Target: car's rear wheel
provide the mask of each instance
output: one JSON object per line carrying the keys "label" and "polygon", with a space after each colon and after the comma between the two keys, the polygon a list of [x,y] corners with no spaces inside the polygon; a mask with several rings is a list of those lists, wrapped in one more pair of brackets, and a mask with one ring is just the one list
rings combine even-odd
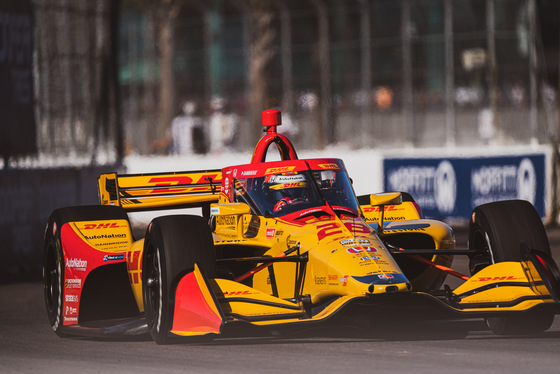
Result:
{"label": "car's rear wheel", "polygon": [[102,220],[113,219],[129,219],[123,208],[111,206],[95,206],[78,206],[61,208],[54,211],[48,219],[44,239],[43,277],[44,291],[44,296],[47,313],[50,324],[55,333],[60,336],[66,336],[62,330],[63,322],[63,303],[65,284],[65,260],[62,247],[61,234],[61,229],[64,224],[69,222]]}
{"label": "car's rear wheel", "polygon": [[[510,200],[490,203],[479,206],[474,209],[469,225],[469,249],[477,251],[476,255],[471,256],[469,266],[472,275],[489,265],[500,262],[522,260],[522,244],[543,254],[542,258],[550,258],[550,248],[545,229],[537,212],[529,202],[520,200]],[[534,334],[547,330],[552,324],[554,317],[554,311],[550,309],[541,309],[520,314],[486,318],[487,325],[495,333],[504,335],[523,334]]]}
{"label": "car's rear wheel", "polygon": [[169,333],[173,324],[173,314],[175,298],[175,291],[179,281],[184,275],[193,270],[195,262],[207,278],[216,278],[216,260],[211,232],[204,218],[198,216],[182,215],[170,216],[158,217],[152,221],[147,231],[144,245],[142,282],[143,286],[144,306],[149,332],[153,339],[159,344],[165,344],[169,338]]}

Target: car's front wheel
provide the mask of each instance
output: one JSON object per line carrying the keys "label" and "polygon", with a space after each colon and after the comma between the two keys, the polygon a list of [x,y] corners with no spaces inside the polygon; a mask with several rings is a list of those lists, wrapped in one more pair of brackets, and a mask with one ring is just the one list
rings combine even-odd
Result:
{"label": "car's front wheel", "polygon": [[194,269],[195,262],[207,278],[215,278],[216,274],[215,255],[212,237],[211,233],[206,222],[202,217],[186,215],[175,215],[155,218],[151,223],[147,232],[144,245],[142,281],[143,285],[144,307],[149,331],[153,339],[159,344],[165,344],[169,338],[169,333],[173,325],[173,315],[176,287],[183,276]]}
{"label": "car's front wheel", "polygon": [[[537,212],[529,202],[520,200],[512,200],[489,203],[479,206],[474,209],[469,226],[469,248],[478,253],[470,258],[470,272],[474,274],[489,265],[500,262],[513,261],[523,261],[522,244],[543,254],[540,258],[550,258],[550,248],[545,229]],[[490,317],[486,319],[488,327],[494,332],[502,335],[525,334],[534,334],[547,330],[551,325],[555,315],[552,309],[539,309],[509,316]]]}

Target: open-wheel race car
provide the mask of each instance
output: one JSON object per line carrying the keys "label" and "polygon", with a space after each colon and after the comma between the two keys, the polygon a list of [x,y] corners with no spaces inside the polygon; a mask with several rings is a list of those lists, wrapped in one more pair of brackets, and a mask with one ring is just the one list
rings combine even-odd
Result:
{"label": "open-wheel race car", "polygon": [[[389,315],[407,320],[414,316],[429,319],[458,318],[485,318],[490,329],[499,334],[533,334],[548,329],[559,310],[559,276],[540,217],[530,203],[516,200],[491,203],[474,208],[469,226],[468,248],[457,249],[452,229],[444,223],[424,218],[421,209],[407,192],[393,192],[356,196],[342,160],[334,158],[299,159],[290,140],[275,130],[282,122],[279,111],[269,110],[262,113],[266,133],[255,148],[251,163],[214,170],[148,174],[104,174],[98,179],[100,205],[68,207],[54,211],[47,222],[44,245],[44,294],[50,325],[58,335],[114,336],[147,333],[160,345],[175,337],[217,336],[232,327],[250,326],[273,328],[335,322],[340,315],[347,321],[379,320]],[[201,215],[174,214],[155,217],[146,228],[144,238],[134,239],[127,212],[201,207]],[[461,274],[449,268],[455,255],[468,256],[470,275]],[[266,161],[269,146],[276,145],[281,161]],[[458,277],[462,283],[454,289],[443,283],[448,275]]]}

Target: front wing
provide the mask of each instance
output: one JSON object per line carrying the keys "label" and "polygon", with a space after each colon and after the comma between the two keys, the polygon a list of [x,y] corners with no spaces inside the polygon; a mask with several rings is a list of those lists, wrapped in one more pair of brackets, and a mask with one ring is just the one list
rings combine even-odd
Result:
{"label": "front wing", "polygon": [[[194,271],[187,274],[180,280],[176,290],[173,321],[171,333],[178,336],[218,335],[236,325],[243,325],[285,327],[291,325],[313,325],[335,321],[340,317],[347,323],[355,322],[358,326],[364,320],[381,320],[388,317],[406,320],[430,320],[490,317],[525,313],[542,308],[552,308],[560,314],[560,302],[555,292],[556,288],[548,279],[541,266],[533,259],[519,262],[504,262],[491,265],[482,270],[454,290],[447,288],[431,292],[401,292],[342,296],[334,297],[319,305],[309,305],[304,297],[292,300],[284,300],[231,280],[205,278],[196,265]],[[101,321],[80,325],[65,326],[64,332],[73,335],[100,336],[131,336],[147,333],[147,327],[143,317],[120,321]]]}
{"label": "front wing", "polygon": [[560,303],[553,288],[540,273],[538,266],[530,260],[519,262],[504,262],[488,266],[454,290],[445,289],[434,292],[405,292],[378,294],[350,295],[336,297],[321,305],[306,305],[304,298],[297,300],[285,300],[274,297],[242,284],[224,279],[207,280],[197,268],[182,279],[177,290],[175,312],[172,333],[183,336],[219,334],[225,326],[239,322],[260,326],[277,326],[295,324],[311,324],[323,322],[341,314],[357,318],[387,315],[428,319],[467,318],[488,317],[527,312],[534,309],[545,308],[553,308],[560,314]]}

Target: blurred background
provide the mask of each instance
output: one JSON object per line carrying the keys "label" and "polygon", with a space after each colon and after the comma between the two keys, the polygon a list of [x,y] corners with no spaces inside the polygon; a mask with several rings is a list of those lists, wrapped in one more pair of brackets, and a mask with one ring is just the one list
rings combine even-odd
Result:
{"label": "blurred background", "polygon": [[448,150],[476,147],[481,155],[499,147],[546,146],[548,215],[556,223],[559,118],[560,4],[557,0],[61,0],[1,0],[0,7],[0,230],[9,251],[2,255],[12,274],[36,270],[41,246],[41,228],[53,209],[66,205],[96,203],[96,180],[98,173],[115,170],[126,171],[127,159],[153,155],[217,156],[227,152],[249,152],[261,134],[260,115],[263,109],[276,108],[283,110],[283,132],[288,133],[298,149],[390,150],[431,149]]}
{"label": "blurred background", "polygon": [[[25,76],[33,91],[26,90],[27,109],[35,114],[33,130],[24,139],[29,146],[11,150],[1,147],[5,162],[21,155],[70,156],[72,160],[86,158],[92,162],[113,162],[130,153],[146,154],[171,152],[166,140],[174,118],[181,114],[186,101],[195,104],[194,113],[202,118],[203,128],[195,132],[195,153],[207,153],[212,149],[209,124],[213,115],[225,114],[236,130],[225,144],[235,149],[251,149],[259,135],[260,111],[278,106],[294,122],[293,137],[299,148],[322,148],[329,144],[347,143],[356,148],[413,146],[424,147],[459,145],[549,143],[557,139],[560,2],[553,0],[296,0],[292,1],[246,0],[28,0],[32,50],[27,52],[25,64],[33,70]],[[27,3],[5,0],[6,5]],[[6,25],[2,37],[11,35]]]}

